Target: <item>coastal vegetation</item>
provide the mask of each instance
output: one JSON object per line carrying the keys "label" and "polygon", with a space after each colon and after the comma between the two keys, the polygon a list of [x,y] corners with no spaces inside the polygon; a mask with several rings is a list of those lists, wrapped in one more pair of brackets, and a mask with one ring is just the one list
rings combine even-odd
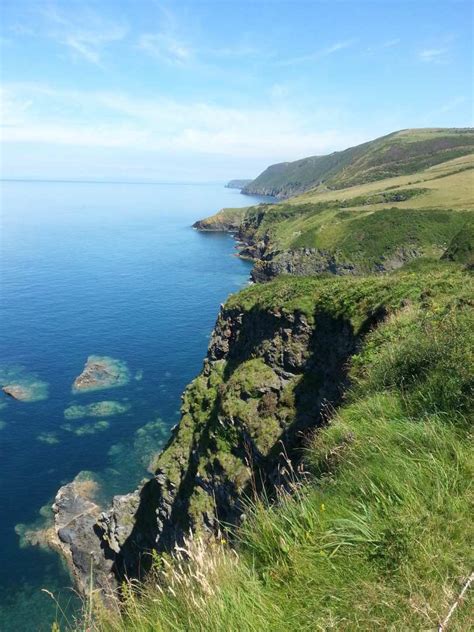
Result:
{"label": "coastal vegetation", "polygon": [[[471,572],[472,510],[472,428],[473,346],[472,278],[459,265],[439,262],[380,278],[342,279],[280,278],[268,284],[255,286],[230,298],[225,309],[269,313],[276,309],[305,315],[317,327],[324,322],[323,314],[347,319],[356,333],[362,331],[368,315],[383,307],[383,317],[366,334],[349,361],[348,387],[339,406],[326,412],[325,423],[306,432],[298,447],[293,467],[285,460],[288,473],[275,493],[259,493],[254,482],[244,503],[245,520],[240,528],[221,531],[212,539],[186,538],[175,557],[154,554],[152,570],[143,584],[124,584],[123,603],[114,615],[98,606],[92,622],[97,630],[163,631],[168,630],[303,630],[408,629],[433,629],[443,621]],[[263,398],[262,385],[271,388],[276,372],[260,359],[239,362],[221,388],[221,414],[246,424],[249,434],[256,420],[247,409]],[[216,442],[212,459],[225,464],[235,453],[230,435]],[[282,406],[288,419],[293,418],[306,397],[295,387]],[[451,630],[466,630],[471,625],[469,603],[460,606],[450,625]],[[254,429],[259,452],[269,454],[262,428],[267,418],[260,416],[260,427]],[[209,510],[210,498],[198,501],[194,500],[196,512]],[[226,474],[236,481],[242,474],[232,461]],[[191,386],[187,396],[199,401],[195,386]],[[163,456],[177,456],[173,442]],[[204,417],[193,419],[196,426],[209,424]],[[198,467],[204,476],[210,459]]]}
{"label": "coastal vegetation", "polygon": [[[152,477],[131,494],[115,497],[111,508],[78,512],[76,487],[63,486],[56,497],[55,531],[60,548],[72,559],[79,586],[86,587],[83,619],[72,627],[103,632],[190,631],[382,630],[465,629],[472,627],[468,587],[472,577],[472,409],[474,380],[473,251],[473,134],[471,130],[429,130],[405,130],[345,151],[270,168],[272,194],[302,193],[278,203],[222,211],[193,225],[198,230],[231,232],[237,236],[240,255],[254,260],[253,285],[229,297],[220,310],[202,370],[184,392],[180,419],[163,451],[151,460]],[[67,409],[66,418],[100,415],[95,409],[76,406]],[[307,179],[291,180],[296,167]]]}
{"label": "coastal vegetation", "polygon": [[[199,230],[227,230],[236,234],[242,243],[240,253],[257,261],[252,277],[258,281],[268,280],[280,274],[311,274],[329,272],[340,274],[362,274],[382,272],[398,268],[418,257],[441,257],[451,243],[451,249],[463,250],[466,261],[471,257],[470,250],[474,208],[473,193],[473,154],[440,163],[409,176],[392,177],[333,191],[317,188],[278,204],[268,204],[240,209],[223,209],[215,215],[194,224]],[[465,243],[462,248],[456,244],[462,239]]]}

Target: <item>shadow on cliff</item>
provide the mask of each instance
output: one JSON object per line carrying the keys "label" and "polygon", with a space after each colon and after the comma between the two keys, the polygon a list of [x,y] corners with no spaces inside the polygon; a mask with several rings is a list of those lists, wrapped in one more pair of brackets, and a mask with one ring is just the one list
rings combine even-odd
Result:
{"label": "shadow on cliff", "polygon": [[[330,418],[341,403],[349,386],[349,373],[351,357],[356,354],[368,332],[386,317],[386,310],[382,307],[369,314],[356,333],[350,320],[343,316],[337,316],[318,309],[314,314],[314,325],[308,344],[308,351],[300,380],[294,390],[295,404],[295,420],[284,430],[264,460],[255,478],[255,485],[257,492],[265,491],[267,497],[271,498],[276,487],[287,484],[288,459],[296,472],[304,453],[304,449],[315,430],[326,425]],[[283,369],[289,368],[283,364]]]}

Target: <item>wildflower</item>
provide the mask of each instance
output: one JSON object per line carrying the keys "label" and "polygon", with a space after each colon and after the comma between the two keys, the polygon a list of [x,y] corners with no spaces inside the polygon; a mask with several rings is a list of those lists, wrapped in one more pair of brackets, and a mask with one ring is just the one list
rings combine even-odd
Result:
{"label": "wildflower", "polygon": [[326,508],[325,509],[325,505],[323,502],[320,507],[321,511],[324,512]]}

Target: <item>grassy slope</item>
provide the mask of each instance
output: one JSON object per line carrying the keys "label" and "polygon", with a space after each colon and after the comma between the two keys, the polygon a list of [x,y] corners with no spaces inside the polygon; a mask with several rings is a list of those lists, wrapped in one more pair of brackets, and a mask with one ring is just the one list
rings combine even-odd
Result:
{"label": "grassy slope", "polygon": [[197,221],[193,226],[193,227],[203,231],[228,231],[237,230],[246,212],[252,207],[244,207],[240,208],[226,208],[222,209],[210,217]]}
{"label": "grassy slope", "polygon": [[440,163],[409,175],[404,175],[381,179],[377,181],[357,185],[334,191],[329,191],[323,187],[316,187],[288,201],[289,203],[308,202],[318,202],[338,200],[345,200],[389,190],[401,189],[406,190],[425,187],[429,189],[426,195],[399,203],[403,206],[416,207],[433,205],[445,208],[466,208],[466,201],[472,200],[473,173],[474,167],[474,149],[467,155]]}
{"label": "grassy slope", "polygon": [[[320,308],[345,314],[356,326],[369,304],[386,305],[391,315],[369,335],[351,366],[352,388],[330,424],[310,439],[304,456],[309,478],[272,506],[261,500],[249,501],[248,519],[238,533],[237,556],[222,541],[206,546],[190,540],[186,553],[181,552],[174,561],[157,561],[156,570],[162,587],[152,578],[140,591],[140,598],[127,591],[122,615],[98,614],[95,625],[98,630],[158,631],[179,630],[251,631],[270,630],[409,630],[434,629],[447,613],[472,569],[472,489],[473,457],[470,430],[473,377],[473,345],[472,278],[455,263],[430,265],[418,263],[412,269],[382,278],[330,279],[280,277],[270,284],[254,286],[230,298],[229,304],[245,310],[281,308],[313,314]],[[472,624],[468,602],[456,611],[449,629],[463,631]]]}
{"label": "grassy slope", "polygon": [[244,188],[244,192],[266,193],[288,197],[307,190],[318,185],[327,189],[338,189],[396,176],[414,173],[431,166],[472,152],[474,144],[474,131],[467,129],[415,129],[396,132],[367,143],[325,156],[307,158],[289,163],[281,163],[270,167],[257,177],[251,184]]}
{"label": "grassy slope", "polygon": [[408,176],[399,176],[335,191],[329,191],[317,188],[279,204],[241,209],[225,209],[206,221],[217,230],[228,218],[233,222],[242,221],[255,224],[254,217],[264,214],[253,234],[256,241],[269,237],[273,250],[289,250],[307,247],[335,252],[340,261],[352,261],[369,269],[373,263],[403,247],[418,248],[424,255],[439,257],[457,234],[462,235],[463,226],[472,221],[474,206],[474,154],[439,164]]}

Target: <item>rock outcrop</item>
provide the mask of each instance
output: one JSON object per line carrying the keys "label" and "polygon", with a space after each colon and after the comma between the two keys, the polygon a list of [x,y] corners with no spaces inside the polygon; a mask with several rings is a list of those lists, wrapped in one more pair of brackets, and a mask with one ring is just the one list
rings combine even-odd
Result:
{"label": "rock outcrop", "polygon": [[[282,274],[304,276],[327,273],[341,276],[363,274],[368,272],[367,268],[358,263],[339,259],[335,253],[314,248],[303,248],[295,250],[281,251],[273,251],[268,254],[264,254],[261,259],[257,260],[251,274],[252,280],[256,282],[266,282]],[[371,266],[369,272],[374,273],[383,273],[392,271],[401,267],[406,263],[418,257],[422,254],[418,248],[409,246],[399,249],[387,256],[383,256]]]}
{"label": "rock outcrop", "polygon": [[130,379],[130,374],[127,366],[125,362],[105,356],[100,356],[90,355],[82,372],[75,380],[73,384],[72,391],[76,393],[87,391],[92,391],[105,389],[122,386],[128,383]]}
{"label": "rock outcrop", "polygon": [[239,213],[231,214],[225,209],[213,216],[195,223],[193,227],[203,231],[220,231],[233,233],[237,240],[237,249],[240,257],[254,261],[255,265],[251,273],[251,279],[255,282],[267,282],[281,275],[305,276],[319,274],[333,274],[338,276],[385,273],[398,269],[411,260],[423,255],[423,249],[414,240],[412,244],[408,242],[376,257],[361,256],[349,257],[335,248],[331,250],[309,247],[282,249],[276,245],[272,234],[274,226],[271,221],[266,220],[267,205],[261,205],[251,208],[247,214],[244,209],[236,209]]}
{"label": "rock outcrop", "polygon": [[210,217],[197,221],[193,225],[194,228],[202,232],[226,232],[235,233],[239,231],[245,212],[245,208],[238,208],[234,209],[222,209],[217,213]]}
{"label": "rock outcrop", "polygon": [[30,390],[26,386],[18,384],[12,384],[3,386],[1,390],[7,395],[14,399],[21,401],[29,401],[31,397]]}
{"label": "rock outcrop", "polygon": [[4,394],[18,401],[25,402],[37,402],[48,398],[48,384],[34,378],[21,381],[5,384],[0,388]]}
{"label": "rock outcrop", "polygon": [[365,332],[377,317],[371,311],[356,331],[349,318],[322,308],[311,316],[296,309],[223,306],[217,319],[202,372],[184,392],[180,420],[164,450],[155,461],[153,477],[133,493],[115,497],[111,508],[103,512],[76,481],[60,489],[54,505],[56,540],[74,570],[79,588],[87,586],[91,571],[97,585],[106,592],[112,584],[126,577],[141,577],[149,568],[151,561],[150,550],[165,552],[181,543],[190,530],[203,536],[214,534],[221,524],[239,524],[245,509],[245,500],[265,487],[268,493],[286,482],[288,460],[298,461],[305,434],[325,422],[328,408],[338,405],[346,385],[347,363]]}
{"label": "rock outcrop", "polygon": [[87,479],[79,476],[71,482],[61,487],[57,494],[53,505],[54,523],[53,528],[48,531],[48,544],[62,554],[70,567],[78,589],[81,593],[86,594],[89,590],[91,581],[106,594],[113,590],[115,586],[115,578],[112,573],[112,563],[104,554],[102,542],[98,536],[97,525],[101,510],[95,499],[96,485],[93,480]]}

